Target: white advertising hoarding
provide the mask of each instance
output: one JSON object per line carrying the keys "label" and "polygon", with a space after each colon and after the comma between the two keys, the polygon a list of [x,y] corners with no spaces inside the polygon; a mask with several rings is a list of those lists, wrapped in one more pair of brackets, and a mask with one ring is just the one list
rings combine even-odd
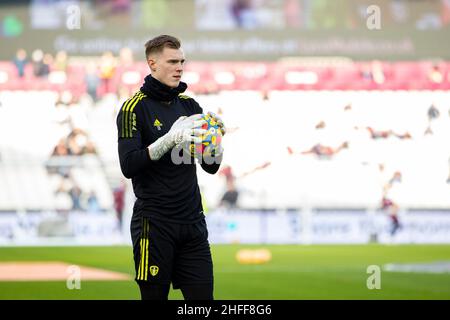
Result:
{"label": "white advertising hoarding", "polygon": [[[400,212],[399,216],[400,228],[392,235],[392,221],[389,216],[380,212],[354,211],[303,211],[268,211],[264,212],[252,211],[213,211],[206,216],[210,243],[227,244],[233,243],[300,244],[362,244],[374,241],[381,243],[450,243],[450,213],[445,211],[428,211]],[[0,245],[90,245],[131,244],[128,229],[130,224],[124,221],[124,227],[120,231],[118,222],[114,214],[108,213],[91,215],[84,213],[73,212],[62,215],[47,213],[29,213],[25,214],[9,213],[0,213]]]}

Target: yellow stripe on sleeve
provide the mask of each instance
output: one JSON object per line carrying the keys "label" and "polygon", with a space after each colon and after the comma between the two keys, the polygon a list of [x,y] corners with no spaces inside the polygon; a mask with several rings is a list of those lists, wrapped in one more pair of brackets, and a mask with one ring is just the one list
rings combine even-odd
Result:
{"label": "yellow stripe on sleeve", "polygon": [[126,122],[125,120],[127,115],[125,112],[126,109],[129,105],[136,97],[139,94],[137,93],[124,102],[122,109],[122,137],[126,137],[126,133],[125,126]]}
{"label": "yellow stripe on sleeve", "polygon": [[125,118],[124,117],[125,125],[125,137],[129,139],[130,135],[129,133],[131,128],[129,126],[130,113],[129,110],[130,106],[136,101],[138,100],[139,94],[136,94],[129,102],[125,108],[124,110],[124,114]]}
{"label": "yellow stripe on sleeve", "polygon": [[127,112],[128,116],[128,137],[132,137],[133,119],[132,115],[135,107],[137,104],[144,96],[143,94],[139,94],[129,106],[128,105],[129,111]]}

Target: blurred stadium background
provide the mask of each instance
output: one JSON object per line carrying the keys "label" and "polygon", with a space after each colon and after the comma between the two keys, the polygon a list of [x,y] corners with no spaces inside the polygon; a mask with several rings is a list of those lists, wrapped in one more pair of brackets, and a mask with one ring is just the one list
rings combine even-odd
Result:
{"label": "blurred stadium background", "polygon": [[[86,0],[3,0],[0,4],[0,299],[139,299],[133,277],[129,224],[134,197],[130,182],[123,179],[118,163],[115,117],[123,101],[138,89],[149,71],[144,59],[144,42],[159,34],[172,34],[180,38],[188,60],[183,80],[189,84],[189,93],[207,110],[221,114],[229,130],[223,141],[226,152],[220,173],[213,176],[198,171],[215,263],[216,299],[450,299],[450,23],[450,0],[381,0],[377,1],[291,0]],[[66,283],[68,265],[98,268],[128,275],[126,280],[82,279],[81,290],[70,290]],[[29,263],[64,262],[62,277],[51,280],[36,274],[46,269]],[[369,265],[381,267],[381,289],[371,291],[367,285]],[[22,275],[6,275],[13,269],[22,269]],[[182,298],[177,290],[170,298]]]}

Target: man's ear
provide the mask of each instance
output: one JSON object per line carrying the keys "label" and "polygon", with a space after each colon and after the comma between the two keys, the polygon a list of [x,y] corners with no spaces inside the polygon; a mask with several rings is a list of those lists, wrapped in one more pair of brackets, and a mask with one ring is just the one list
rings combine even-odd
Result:
{"label": "man's ear", "polygon": [[149,57],[147,60],[147,62],[151,71],[154,72],[156,69],[156,59],[153,57]]}

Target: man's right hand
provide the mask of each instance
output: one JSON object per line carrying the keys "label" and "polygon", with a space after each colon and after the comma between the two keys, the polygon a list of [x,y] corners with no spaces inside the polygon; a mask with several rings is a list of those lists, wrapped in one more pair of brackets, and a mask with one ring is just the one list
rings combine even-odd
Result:
{"label": "man's right hand", "polygon": [[196,114],[188,117],[184,116],[178,118],[173,124],[168,133],[161,137],[148,147],[150,159],[155,161],[160,159],[164,154],[170,150],[176,145],[180,145],[184,143],[202,143],[202,135],[208,131],[204,129],[201,129],[202,125],[206,123],[201,114]]}
{"label": "man's right hand", "polygon": [[186,142],[191,143],[202,143],[202,136],[208,131],[205,129],[201,129],[202,125],[208,123],[203,119],[201,114],[195,114],[188,117],[184,116],[180,117],[176,120],[167,134],[168,134],[173,142],[174,143],[172,147],[176,145],[180,145],[186,143]]}

